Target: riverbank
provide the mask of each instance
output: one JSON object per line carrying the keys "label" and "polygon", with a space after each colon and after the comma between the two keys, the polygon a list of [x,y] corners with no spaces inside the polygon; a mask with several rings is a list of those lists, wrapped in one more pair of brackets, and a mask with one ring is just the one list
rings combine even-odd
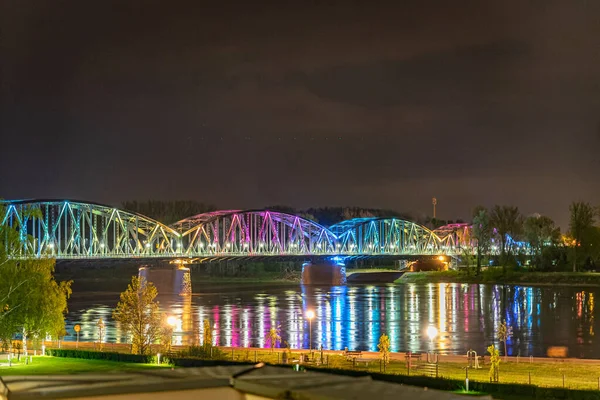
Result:
{"label": "riverbank", "polygon": [[476,284],[480,283],[487,284],[502,284],[536,286],[579,286],[600,287],[600,273],[566,272],[527,272],[507,271],[505,275],[500,268],[495,268],[494,270],[482,271],[480,275],[476,276],[474,272],[468,273],[464,271],[435,271],[407,273],[394,282],[397,283],[413,283],[417,284],[434,283],[455,283]]}

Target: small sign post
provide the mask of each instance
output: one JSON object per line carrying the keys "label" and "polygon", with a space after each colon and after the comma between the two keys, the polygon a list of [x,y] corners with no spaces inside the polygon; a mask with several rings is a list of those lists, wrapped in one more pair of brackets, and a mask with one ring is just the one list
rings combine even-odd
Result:
{"label": "small sign post", "polygon": [[79,333],[81,328],[79,324],[76,324],[74,327],[74,329],[76,333],[77,336],[76,347],[78,350],[79,338]]}

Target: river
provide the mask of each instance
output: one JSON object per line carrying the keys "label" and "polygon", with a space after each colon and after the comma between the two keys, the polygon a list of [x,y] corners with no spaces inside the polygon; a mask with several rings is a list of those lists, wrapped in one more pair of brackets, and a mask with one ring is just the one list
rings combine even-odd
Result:
{"label": "river", "polygon": [[[175,344],[195,344],[202,340],[202,320],[209,319],[214,328],[213,339],[215,345],[268,347],[267,333],[271,327],[280,327],[282,339],[293,348],[308,348],[311,338],[313,348],[363,350],[376,351],[380,334],[387,333],[390,338],[392,351],[425,352],[433,349],[443,354],[464,354],[471,348],[482,354],[488,345],[504,346],[494,337],[500,323],[505,320],[514,333],[507,343],[509,355],[544,356],[549,346],[567,346],[572,357],[600,358],[600,344],[596,338],[595,300],[598,290],[567,287],[532,287],[501,285],[441,284],[400,284],[315,287],[298,285],[243,285],[239,284],[195,285],[191,296],[167,295],[159,296],[161,308],[176,319],[173,339]],[[111,318],[111,313],[119,298],[119,293],[124,287],[114,291],[75,293],[69,302],[66,340],[75,340],[73,326],[81,324],[81,341],[97,341],[96,321],[102,317],[107,327],[104,341],[122,343],[128,340]],[[435,326],[440,334],[432,340],[425,334],[429,326]],[[305,317],[307,310],[314,310],[315,316],[311,323]]]}

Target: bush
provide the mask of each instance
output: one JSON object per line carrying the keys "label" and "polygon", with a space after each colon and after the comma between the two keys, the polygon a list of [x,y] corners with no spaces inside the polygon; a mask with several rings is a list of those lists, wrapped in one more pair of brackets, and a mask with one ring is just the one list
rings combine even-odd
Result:
{"label": "bush", "polygon": [[187,357],[206,359],[221,359],[226,357],[225,353],[217,347],[209,346],[191,346],[184,350],[179,353],[180,358],[189,358]]}
{"label": "bush", "polygon": [[88,359],[103,360],[134,363],[154,363],[155,357],[151,355],[140,355],[120,353],[91,351],[72,349],[47,349],[47,354],[51,356],[58,357],[71,358]]}

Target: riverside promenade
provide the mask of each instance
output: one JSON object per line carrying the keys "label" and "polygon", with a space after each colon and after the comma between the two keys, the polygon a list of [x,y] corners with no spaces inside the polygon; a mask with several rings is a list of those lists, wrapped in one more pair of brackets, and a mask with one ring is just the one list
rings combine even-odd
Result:
{"label": "riverside promenade", "polygon": [[[332,368],[368,372],[382,372],[390,374],[415,375],[462,380],[489,382],[489,356],[485,356],[479,363],[479,369],[469,362],[467,355],[439,355],[428,358],[426,353],[411,354],[410,363],[406,352],[390,353],[390,361],[385,366],[381,361],[381,353],[364,351],[347,353],[337,350],[297,349],[241,347],[215,347],[213,359],[226,361],[261,362],[275,364],[302,365],[315,368]],[[587,389],[600,390],[600,360],[593,359],[532,357],[502,357],[499,368],[499,382],[527,384],[543,387],[559,387],[571,389]],[[64,349],[76,349],[92,351],[100,351],[100,344],[92,342],[61,342],[60,347]],[[102,343],[102,351],[109,352],[129,353],[131,349],[130,344]],[[187,350],[189,346],[172,346],[171,353],[162,355],[168,357],[176,357]],[[59,348],[58,343],[46,342],[46,348]],[[32,350],[30,345],[28,355],[41,354],[40,350]],[[282,354],[287,351],[287,358]]]}

